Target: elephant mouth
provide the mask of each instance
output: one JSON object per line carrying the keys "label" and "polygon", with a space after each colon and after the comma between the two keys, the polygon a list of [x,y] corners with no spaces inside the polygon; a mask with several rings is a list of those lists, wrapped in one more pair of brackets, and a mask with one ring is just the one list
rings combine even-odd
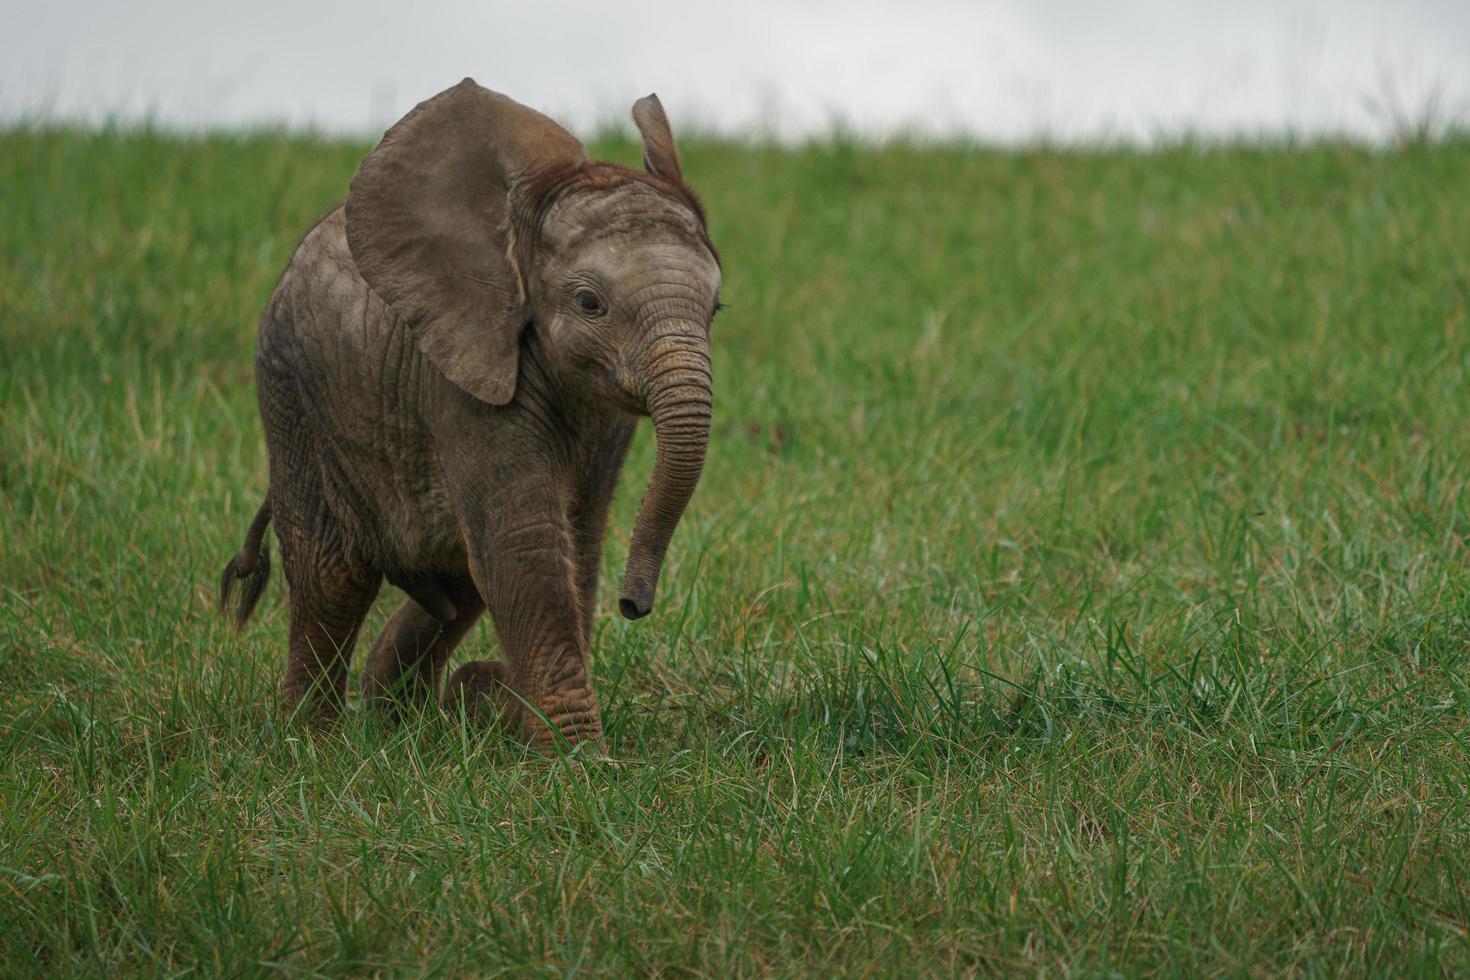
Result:
{"label": "elephant mouth", "polygon": [[630,391],[616,379],[611,379],[610,390],[610,396],[616,407],[626,413],[638,417],[647,417],[652,413],[645,401]]}

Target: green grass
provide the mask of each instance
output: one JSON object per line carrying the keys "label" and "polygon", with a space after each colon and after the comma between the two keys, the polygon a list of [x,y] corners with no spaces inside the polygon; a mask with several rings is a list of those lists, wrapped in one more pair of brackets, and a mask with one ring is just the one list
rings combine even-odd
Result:
{"label": "green grass", "polygon": [[[716,321],[717,430],[700,492],[676,539],[655,616],[631,625],[608,613],[652,443],[641,433],[616,507],[594,657],[610,750],[623,765],[573,768],[431,714],[394,728],[356,711],[328,734],[282,726],[274,712],[287,623],[279,575],[253,624],[236,638],[213,614],[212,587],[264,492],[266,464],[250,377],[255,321],[298,236],[339,196],[365,147],[270,135],[200,138],[42,130],[0,132],[0,942],[0,974],[167,974],[982,973],[1023,969],[1062,974],[1464,973],[1470,970],[1470,584],[1466,484],[1470,477],[1470,142],[1376,152],[1334,145],[1013,152],[820,144],[797,151],[690,141],[683,154],[725,258],[727,311]],[[486,656],[494,640],[482,626],[460,657]],[[611,140],[599,152],[632,162],[634,147]]]}

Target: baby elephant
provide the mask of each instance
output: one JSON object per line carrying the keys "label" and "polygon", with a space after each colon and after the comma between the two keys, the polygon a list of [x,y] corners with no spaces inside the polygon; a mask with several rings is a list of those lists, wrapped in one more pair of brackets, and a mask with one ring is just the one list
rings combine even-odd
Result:
{"label": "baby elephant", "polygon": [[631,620],[649,613],[666,548],[699,479],[709,436],[711,405],[710,323],[718,304],[721,268],[698,200],[686,185],[665,112],[653,94],[636,102],[631,113],[643,137],[645,173],[587,159],[580,143],[550,119],[468,79],[414,108],[387,133],[354,174],[345,203],[321,219],[298,246],[261,319],[254,373],[270,462],[268,495],[221,581],[220,606],[243,624],[264,588],[270,560],[262,537],[274,521],[290,592],[289,646],[282,690],[286,708],[329,719],[340,710],[356,636],[384,578],[408,594],[369,653],[362,685],[366,699],[384,707],[434,699],[449,655],[488,607],[506,660],[466,664],[449,679],[443,697],[476,715],[501,718],[539,746],[600,739],[602,720],[587,666],[602,545],[610,501],[638,416],[652,416],[658,453],[632,536],[619,608]]}

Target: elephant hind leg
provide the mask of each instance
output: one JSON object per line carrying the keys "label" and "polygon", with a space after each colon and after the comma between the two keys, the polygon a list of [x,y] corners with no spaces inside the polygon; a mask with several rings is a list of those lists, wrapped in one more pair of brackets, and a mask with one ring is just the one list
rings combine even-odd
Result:
{"label": "elephant hind leg", "polygon": [[287,663],[282,685],[283,706],[288,713],[300,710],[318,720],[328,721],[340,714],[345,698],[348,667],[360,627],[380,588],[380,576],[375,570],[333,561],[315,561],[307,569],[287,563],[291,609]]}
{"label": "elephant hind leg", "polygon": [[363,697],[377,706],[392,710],[407,704],[430,704],[437,700],[439,686],[445,665],[453,651],[483,614],[484,606],[471,581],[440,583],[427,607],[420,597],[422,587],[415,589],[394,614],[368,656],[362,680]]}
{"label": "elephant hind leg", "polygon": [[499,726],[507,732],[520,731],[522,707],[515,694],[511,670],[505,662],[477,660],[462,665],[446,682],[442,702],[445,709],[453,715],[462,713],[467,720],[481,726]]}

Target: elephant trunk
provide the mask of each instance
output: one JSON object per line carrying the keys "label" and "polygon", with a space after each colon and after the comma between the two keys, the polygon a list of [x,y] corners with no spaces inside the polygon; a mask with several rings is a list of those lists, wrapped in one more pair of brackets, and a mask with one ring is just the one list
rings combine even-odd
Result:
{"label": "elephant trunk", "polygon": [[654,423],[656,442],[656,461],[633,532],[619,604],[620,613],[629,620],[645,617],[650,611],[665,552],[700,477],[708,443],[711,414],[711,376],[707,339],[682,334],[662,339],[647,362],[651,368],[643,374],[648,382],[647,404]]}

